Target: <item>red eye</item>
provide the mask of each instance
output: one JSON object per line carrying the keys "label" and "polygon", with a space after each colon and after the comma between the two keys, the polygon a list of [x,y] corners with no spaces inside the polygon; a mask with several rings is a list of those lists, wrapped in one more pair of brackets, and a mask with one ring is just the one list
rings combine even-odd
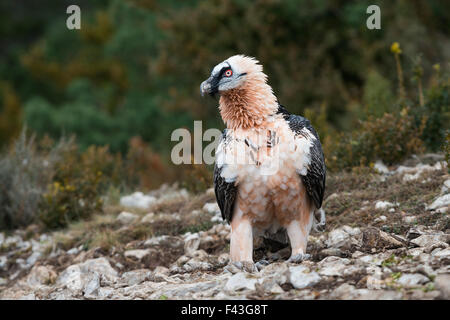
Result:
{"label": "red eye", "polygon": [[232,76],[232,71],[233,70],[229,69],[225,71],[225,76],[228,77]]}

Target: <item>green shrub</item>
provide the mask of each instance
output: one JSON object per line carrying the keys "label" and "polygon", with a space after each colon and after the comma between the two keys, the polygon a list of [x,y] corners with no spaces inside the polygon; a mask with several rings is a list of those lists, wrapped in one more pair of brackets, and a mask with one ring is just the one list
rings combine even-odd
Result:
{"label": "green shrub", "polygon": [[374,70],[371,70],[368,74],[366,82],[364,86],[363,102],[365,105],[364,112],[361,116],[361,118],[365,118],[368,116],[380,117],[387,112],[391,112],[396,111],[391,109],[395,102],[395,97],[392,92],[392,85],[389,80],[388,80]]}
{"label": "green shrub", "polygon": [[20,101],[18,96],[14,89],[7,83],[0,81],[0,148],[5,144],[9,143],[12,139],[17,137],[20,133],[22,124],[22,111]]}
{"label": "green shrub", "polygon": [[347,135],[342,134],[331,148],[329,157],[327,157],[327,167],[332,170],[361,166],[368,166],[375,161],[380,159],[387,164],[391,164],[396,163],[415,153],[419,153],[424,151],[424,145],[421,139],[421,135],[424,127],[424,120],[418,128],[415,123],[414,117],[409,114],[408,108],[404,108],[400,113],[396,114],[385,113],[382,118],[376,118],[369,116],[368,120],[361,122],[359,128]]}
{"label": "green shrub", "polygon": [[[108,152],[107,147],[99,147],[91,146],[85,153],[79,154],[77,145],[73,144],[61,154],[61,158],[55,165],[55,175],[51,183],[48,185],[47,190],[43,195],[43,200],[40,204],[40,219],[47,227],[52,228],[64,227],[70,222],[76,220],[89,218],[94,212],[102,212],[103,201],[101,197],[102,193],[106,190],[108,183],[116,171],[114,158]],[[103,174],[105,169],[108,171],[108,175]]]}
{"label": "green shrub", "polygon": [[445,82],[440,82],[428,90],[425,96],[425,104],[422,106],[419,105],[412,110],[417,125],[418,124],[425,118],[425,126],[421,138],[429,149],[433,151],[440,151],[445,141],[446,132],[449,128],[450,118],[450,83],[448,80]]}
{"label": "green shrub", "polygon": [[51,150],[40,149],[35,140],[34,136],[28,137],[24,129],[20,136],[10,148],[2,152],[0,159],[0,229],[7,229],[25,226],[36,221],[36,215],[42,194],[45,190],[47,185],[51,180],[53,173],[53,166],[57,159],[60,149],[64,147],[64,143],[59,144]]}
{"label": "green shrub", "polygon": [[117,185],[122,181],[124,172],[122,160],[120,154],[111,154],[107,147],[90,146],[85,152],[81,153],[74,139],[61,138],[57,143],[47,137],[37,141],[34,135],[28,137],[25,129],[20,136],[10,148],[3,151],[0,157],[0,229],[9,229],[27,226],[32,223],[40,223],[50,228],[64,227],[70,221],[88,218],[94,213],[102,210],[102,197],[111,185]]}

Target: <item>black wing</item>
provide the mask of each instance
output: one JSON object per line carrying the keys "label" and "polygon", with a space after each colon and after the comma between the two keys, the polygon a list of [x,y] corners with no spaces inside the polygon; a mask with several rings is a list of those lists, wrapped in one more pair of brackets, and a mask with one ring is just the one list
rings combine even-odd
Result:
{"label": "black wing", "polygon": [[[216,199],[222,214],[222,218],[229,223],[231,222],[232,216],[234,209],[235,202],[237,194],[237,187],[234,182],[226,182],[224,178],[221,175],[222,168],[219,168],[215,162],[214,173],[214,187]],[[222,136],[223,141],[226,137],[226,131],[225,129]]]}
{"label": "black wing", "polygon": [[311,124],[309,120],[301,116],[290,114],[281,104],[277,112],[282,114],[284,118],[288,121],[290,129],[297,135],[305,135],[304,128],[308,129],[315,137],[312,147],[310,149],[311,162],[306,175],[300,175],[302,181],[305,186],[307,193],[313,201],[318,210],[322,205],[325,187],[326,175],[326,169],[322,147],[317,133]]}

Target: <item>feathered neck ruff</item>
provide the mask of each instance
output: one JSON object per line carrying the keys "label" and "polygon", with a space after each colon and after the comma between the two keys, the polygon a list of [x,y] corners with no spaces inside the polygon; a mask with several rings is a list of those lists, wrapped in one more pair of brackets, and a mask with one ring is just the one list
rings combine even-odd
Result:
{"label": "feathered neck ruff", "polygon": [[264,125],[268,117],[274,114],[278,108],[277,100],[271,88],[267,83],[267,77],[262,71],[261,65],[255,63],[254,59],[243,59],[240,63],[242,69],[246,70],[247,74],[245,79],[239,87],[222,92],[219,102],[219,108],[221,116],[228,129],[247,129],[260,127]]}

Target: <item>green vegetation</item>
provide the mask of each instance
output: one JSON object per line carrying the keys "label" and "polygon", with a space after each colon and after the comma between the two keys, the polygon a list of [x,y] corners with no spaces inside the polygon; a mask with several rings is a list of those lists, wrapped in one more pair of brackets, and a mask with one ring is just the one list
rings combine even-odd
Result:
{"label": "green vegetation", "polygon": [[[292,112],[309,117],[320,134],[330,174],[341,170],[365,172],[380,158],[387,164],[395,164],[412,155],[426,151],[445,152],[448,162],[450,139],[449,74],[450,4],[439,0],[417,2],[380,0],[376,1],[219,0],[200,1],[122,0],[78,1],[82,14],[82,26],[79,32],[65,28],[65,6],[50,0],[42,0],[38,5],[31,1],[19,4],[13,1],[0,1],[0,35],[5,49],[0,54],[0,228],[14,228],[36,222],[36,217],[49,228],[60,227],[102,211],[104,194],[119,196],[123,191],[152,189],[165,182],[178,182],[192,192],[201,192],[211,185],[211,168],[201,165],[173,166],[169,159],[171,147],[170,133],[178,127],[193,128],[193,120],[203,119],[203,128],[224,128],[217,109],[217,100],[200,98],[198,87],[215,64],[232,55],[241,53],[259,58],[280,102]],[[382,15],[382,29],[368,31],[366,9],[369,4],[379,4]]]}

